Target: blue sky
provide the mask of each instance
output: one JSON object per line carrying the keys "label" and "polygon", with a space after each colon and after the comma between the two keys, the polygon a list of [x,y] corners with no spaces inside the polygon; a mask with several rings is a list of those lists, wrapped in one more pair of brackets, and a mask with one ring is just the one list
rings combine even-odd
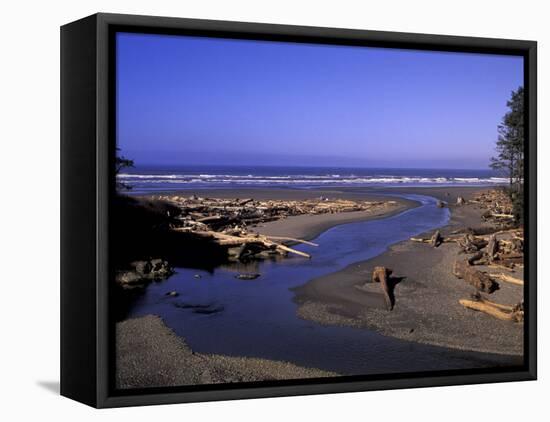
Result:
{"label": "blue sky", "polygon": [[160,35],[118,33],[117,38],[117,142],[124,155],[135,160],[136,165],[288,165],[429,168],[486,168],[494,150],[498,124],[506,110],[506,101],[523,80],[523,62],[521,57],[405,50]]}

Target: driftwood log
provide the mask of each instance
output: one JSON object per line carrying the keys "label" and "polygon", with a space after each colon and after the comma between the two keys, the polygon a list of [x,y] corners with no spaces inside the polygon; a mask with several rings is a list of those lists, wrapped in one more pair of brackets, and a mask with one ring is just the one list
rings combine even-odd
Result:
{"label": "driftwood log", "polygon": [[461,248],[464,253],[474,253],[478,251],[487,245],[487,241],[481,238],[477,238],[473,235],[468,233],[463,236],[463,237],[458,239],[457,242]]}
{"label": "driftwood log", "polygon": [[314,247],[320,246],[316,243],[300,239],[289,237],[278,236],[274,236],[266,235],[267,238],[272,239],[286,241],[290,241],[290,242],[306,244],[312,246],[316,246]]}
{"label": "driftwood log", "polygon": [[514,219],[514,215],[512,214],[493,213],[492,213],[489,215],[495,218],[508,219]]}
{"label": "driftwood log", "polygon": [[[267,236],[257,235],[238,236],[226,234],[221,232],[209,231],[202,231],[200,232],[193,232],[195,235],[210,238],[221,246],[232,247],[240,246],[239,257],[241,257],[252,248],[262,248],[265,250],[276,250],[282,253],[291,253],[311,259],[311,255],[270,240]],[[189,231],[184,228],[175,228],[174,231]],[[306,242],[311,245],[316,245],[310,242]]]}
{"label": "driftwood log", "polygon": [[381,286],[384,293],[386,304],[389,310],[393,310],[393,302],[390,290],[389,279],[393,271],[390,269],[382,266],[378,266],[374,268],[372,275],[372,281],[376,283],[380,283]]}
{"label": "driftwood log", "polygon": [[443,238],[439,230],[436,230],[436,231],[432,236],[430,240],[430,245],[433,247],[437,247],[443,243]]}
{"label": "driftwood log", "polygon": [[484,251],[479,251],[467,259],[468,265],[484,264],[486,263]]}
{"label": "driftwood log", "polygon": [[511,305],[500,304],[489,300],[478,292],[475,293],[471,295],[471,299],[474,301],[483,303],[497,308],[504,311],[511,312],[514,310],[515,306]]}
{"label": "driftwood log", "polygon": [[473,268],[466,260],[456,260],[453,269],[453,273],[457,278],[462,279],[469,284],[475,287],[477,290],[491,294],[499,288],[498,284],[486,274]]}
{"label": "driftwood log", "polygon": [[486,252],[488,259],[489,263],[491,263],[494,259],[497,253],[498,249],[498,241],[495,234],[494,234],[489,237],[489,239]]}
{"label": "driftwood log", "polygon": [[522,301],[514,306],[501,304],[490,301],[478,294],[472,296],[472,300],[463,299],[459,300],[459,303],[466,308],[482,312],[501,320],[507,321],[522,322],[524,319],[524,309]]}
{"label": "driftwood log", "polygon": [[464,299],[460,299],[459,303],[466,308],[478,311],[483,312],[494,317],[498,319],[503,320],[511,321],[512,319],[511,313],[506,312],[496,307],[487,304],[482,302],[475,301]]}
{"label": "driftwood log", "polygon": [[[443,243],[458,243],[459,239],[459,237],[455,236],[449,236],[443,237],[439,231],[436,231],[432,237],[427,238],[409,237],[410,241],[422,243],[426,243],[432,245],[432,244],[434,237],[438,239],[439,243],[439,245]],[[435,235],[439,232],[439,236]]]}
{"label": "driftwood log", "polygon": [[509,283],[522,286],[524,285],[524,280],[502,273],[489,273],[488,275],[492,278],[497,279],[497,280]]}
{"label": "driftwood log", "polygon": [[504,269],[510,271],[514,271],[515,266],[521,266],[519,267],[523,266],[509,262],[494,261],[493,263],[488,264],[488,267],[493,268]]}

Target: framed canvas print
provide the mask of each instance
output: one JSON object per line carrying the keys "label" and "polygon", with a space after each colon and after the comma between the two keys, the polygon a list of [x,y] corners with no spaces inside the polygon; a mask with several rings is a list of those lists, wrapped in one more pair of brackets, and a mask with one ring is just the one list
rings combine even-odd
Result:
{"label": "framed canvas print", "polygon": [[61,27],[62,170],[61,394],[96,407],[105,407],[525,380],[536,379],[536,43],[532,41],[457,37],[107,14],[97,14]]}

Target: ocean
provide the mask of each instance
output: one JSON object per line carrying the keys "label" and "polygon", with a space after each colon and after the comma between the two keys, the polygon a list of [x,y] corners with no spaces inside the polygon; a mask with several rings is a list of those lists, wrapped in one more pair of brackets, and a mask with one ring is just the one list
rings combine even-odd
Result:
{"label": "ocean", "polygon": [[354,187],[443,186],[488,186],[508,183],[507,179],[493,170],[468,170],[372,168],[288,167],[275,167],[259,166],[255,167],[235,166],[141,166],[127,169],[117,176],[118,181],[130,186],[133,193],[142,193],[165,192],[196,189],[258,187],[299,188],[306,189],[324,187]]}

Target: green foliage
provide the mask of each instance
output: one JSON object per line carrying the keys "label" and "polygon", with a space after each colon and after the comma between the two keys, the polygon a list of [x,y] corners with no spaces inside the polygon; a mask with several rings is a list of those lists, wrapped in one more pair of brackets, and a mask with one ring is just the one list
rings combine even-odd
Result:
{"label": "green foliage", "polygon": [[523,165],[524,159],[524,92],[523,87],[519,87],[517,91],[513,91],[510,99],[507,103],[509,110],[503,118],[501,123],[498,127],[498,139],[496,145],[496,149],[497,155],[491,159],[491,166],[493,169],[504,170],[506,175],[510,178],[510,187],[513,189],[519,187],[514,185],[523,184],[523,177],[524,169]]}
{"label": "green foliage", "polygon": [[498,127],[498,138],[496,144],[496,156],[491,158],[490,166],[494,169],[503,171],[505,175],[509,178],[509,193],[514,206],[514,212],[516,216],[516,221],[519,222],[523,220],[523,196],[524,170],[524,91],[523,87],[519,87],[516,91],[512,91],[511,98],[507,103],[508,111],[504,116],[501,123]]}
{"label": "green foliage", "polygon": [[[115,176],[119,174],[122,169],[132,167],[134,166],[134,161],[130,159],[125,158],[124,156],[119,156],[117,155],[115,159]],[[118,189],[123,189],[130,190],[131,188],[132,187],[125,183],[118,180],[117,179],[116,184],[116,185]],[[120,151],[120,148],[116,148],[117,151]]]}
{"label": "green foliage", "polygon": [[511,197],[512,201],[513,209],[513,213],[515,222],[520,225],[523,225],[524,221],[524,194],[522,189],[521,191],[512,193]]}

